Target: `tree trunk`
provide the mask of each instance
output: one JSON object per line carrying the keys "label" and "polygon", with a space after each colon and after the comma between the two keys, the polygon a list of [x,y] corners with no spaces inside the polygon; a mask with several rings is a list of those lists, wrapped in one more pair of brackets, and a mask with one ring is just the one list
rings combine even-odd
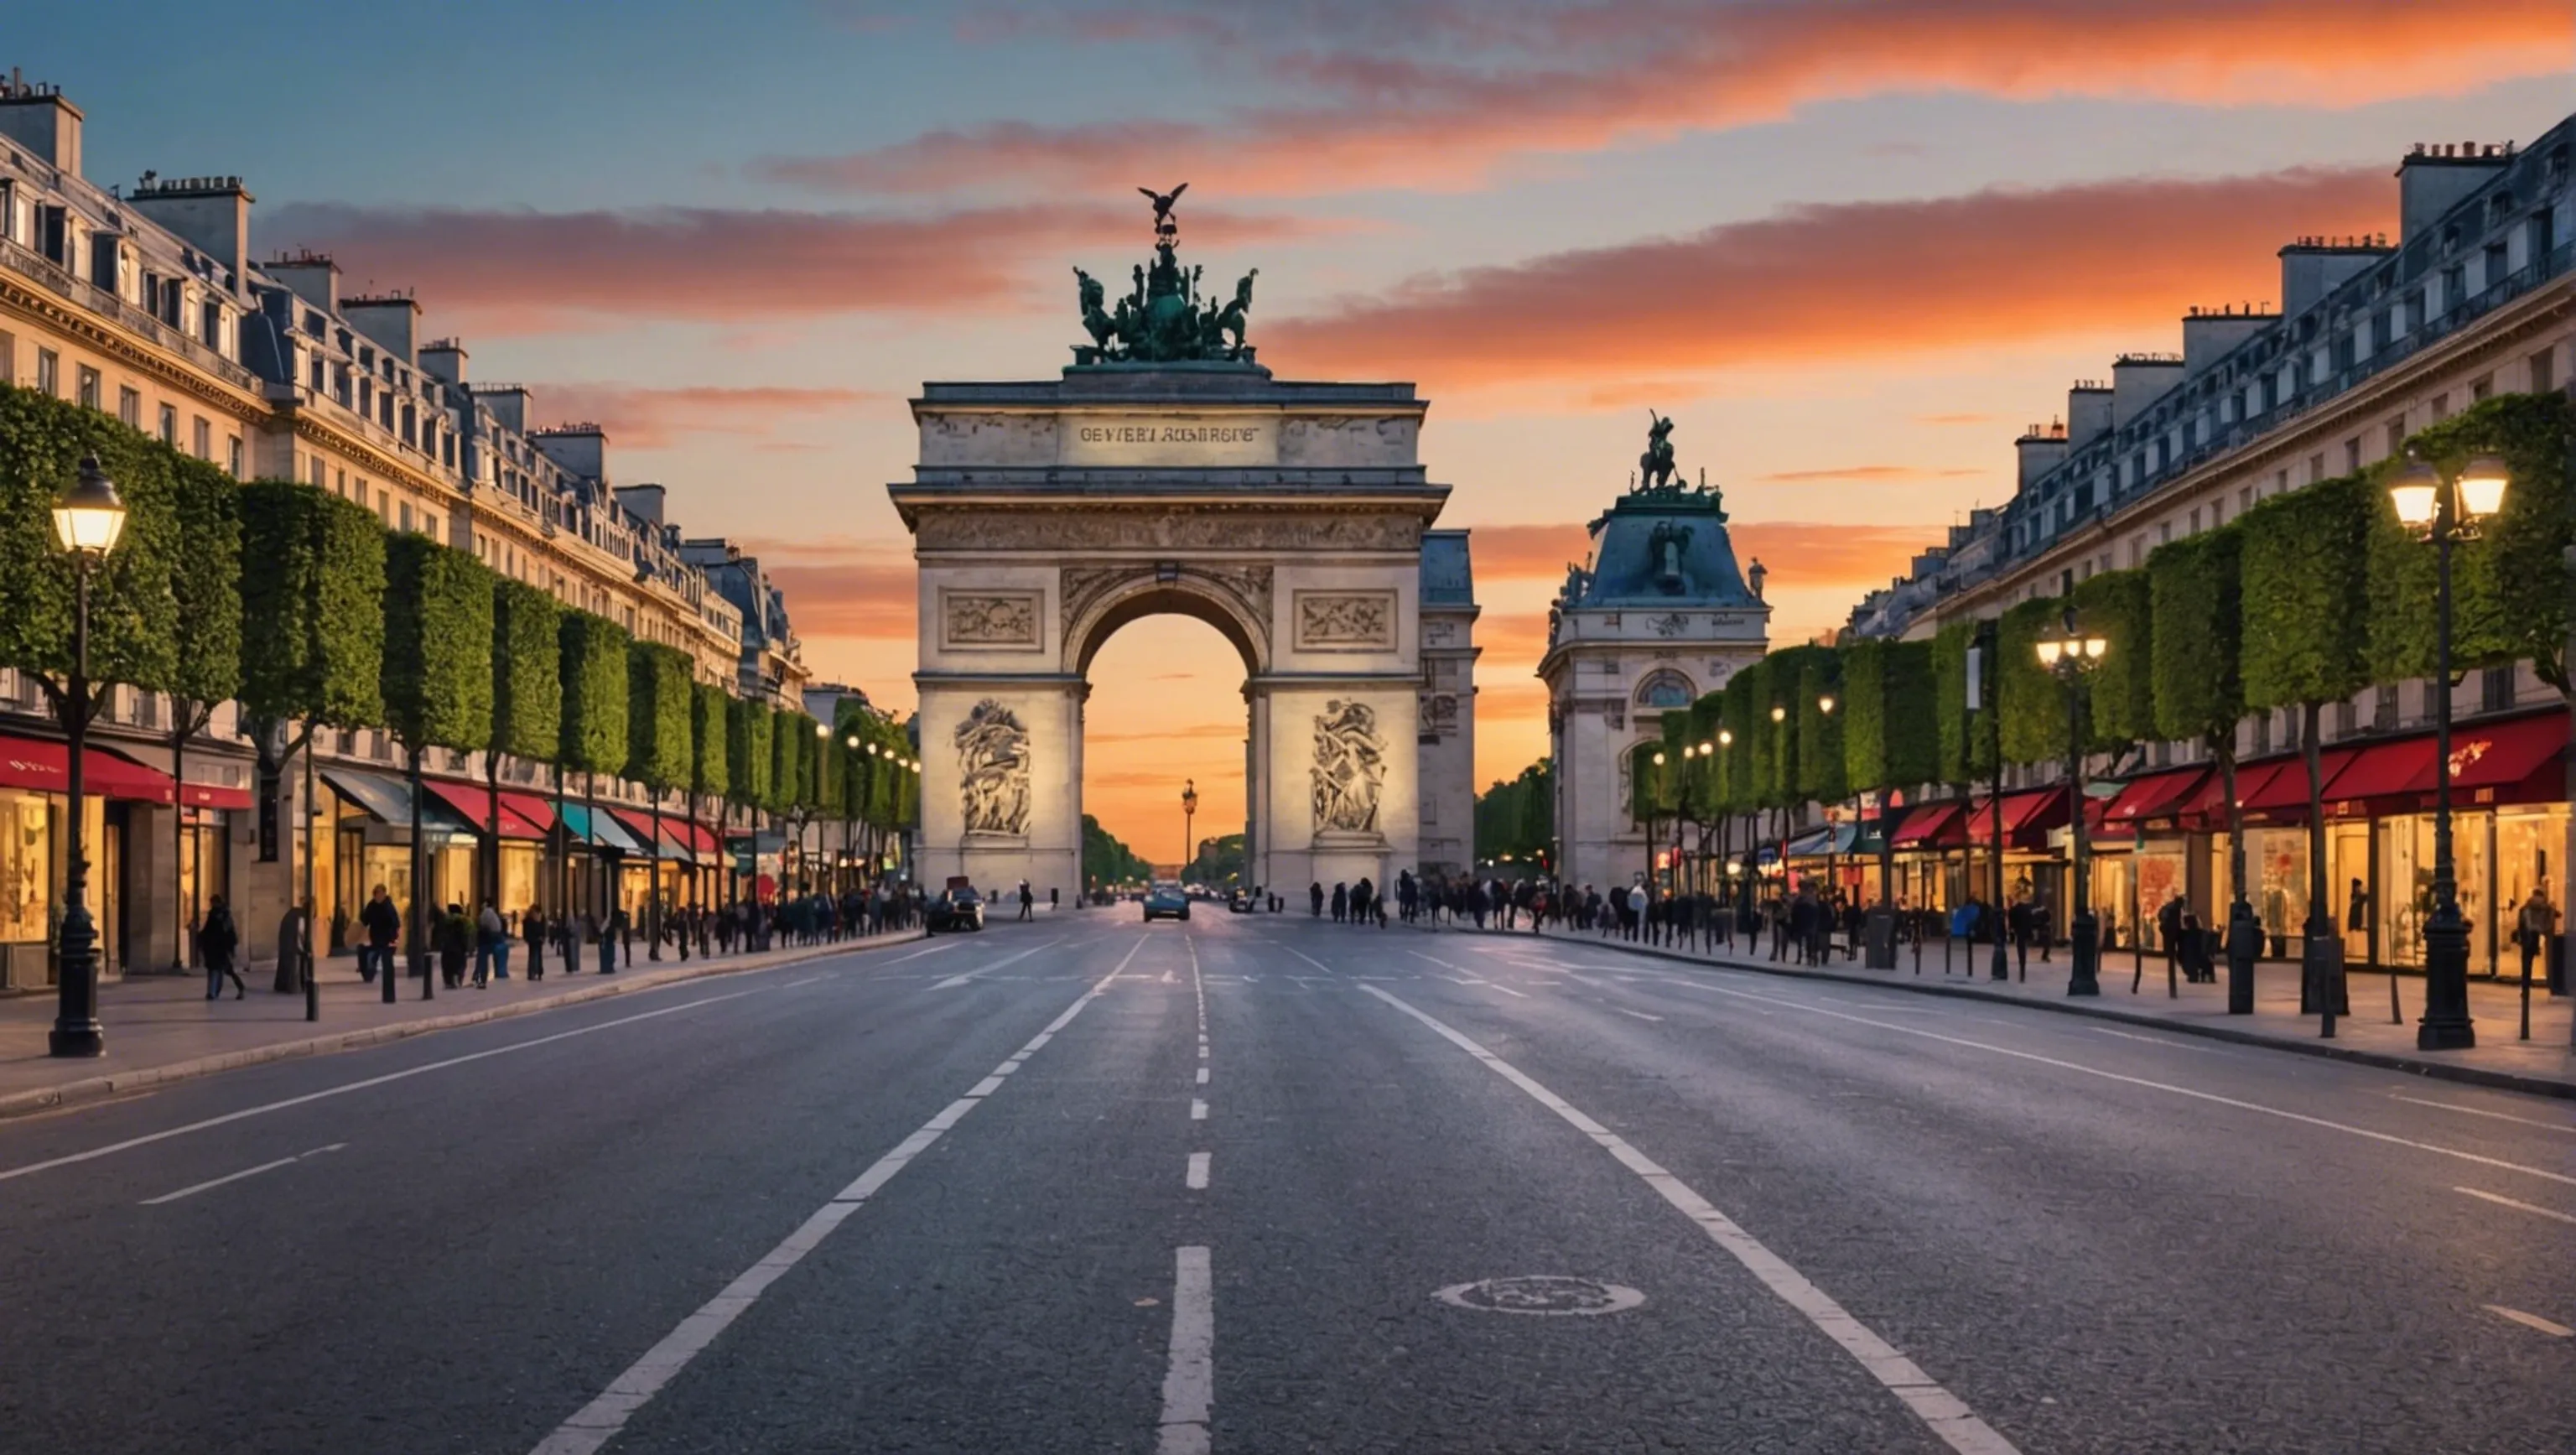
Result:
{"label": "tree trunk", "polygon": [[413,972],[422,977],[422,1000],[434,999],[434,979],[427,961],[425,925],[429,897],[426,881],[426,864],[422,852],[423,818],[421,806],[423,749],[416,745],[405,744],[411,797],[410,810],[409,875],[412,897],[412,911],[409,917],[409,958]]}

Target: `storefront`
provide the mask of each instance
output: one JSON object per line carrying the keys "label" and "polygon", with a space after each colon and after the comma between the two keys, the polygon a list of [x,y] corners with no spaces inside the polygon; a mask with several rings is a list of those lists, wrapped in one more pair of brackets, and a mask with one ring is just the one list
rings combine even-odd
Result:
{"label": "storefront", "polygon": [[605,919],[612,909],[624,908],[631,916],[639,915],[648,880],[649,856],[642,841],[607,810],[569,802],[562,808],[562,820],[571,849],[572,860],[566,909],[573,915]]}
{"label": "storefront", "polygon": [[[384,888],[409,928],[414,922],[412,898],[412,827],[416,805],[406,779],[333,766],[318,775],[335,797],[317,806],[323,830],[337,847],[333,871],[326,879],[317,871],[316,899],[328,909],[332,945],[352,946],[358,941],[357,918],[377,887]],[[421,795],[417,805],[423,874],[429,903],[443,910],[448,904],[466,905],[474,899],[476,854],[479,838],[473,823],[432,790]]]}
{"label": "storefront", "polygon": [[[53,952],[66,885],[66,838],[70,758],[67,743],[0,735],[0,989],[38,989],[55,983]],[[129,927],[126,921],[138,898],[126,885],[131,804],[173,805],[177,787],[168,775],[101,747],[84,752],[84,838],[90,862],[85,895],[98,931],[99,968],[108,976],[124,972]]]}

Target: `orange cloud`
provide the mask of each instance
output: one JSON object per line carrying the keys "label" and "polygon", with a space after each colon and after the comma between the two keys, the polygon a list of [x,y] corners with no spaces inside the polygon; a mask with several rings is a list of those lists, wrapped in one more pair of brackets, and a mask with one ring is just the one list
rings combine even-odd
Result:
{"label": "orange cloud", "polygon": [[2277,247],[2298,233],[2384,230],[2395,198],[2383,168],[2309,169],[2222,179],[2128,179],[2036,190],[1993,190],[1929,200],[1795,206],[1762,220],[1411,280],[1377,296],[1353,298],[1322,314],[1271,323],[1263,340],[1265,358],[1324,375],[1416,378],[1450,389],[1538,383],[1594,388],[1611,378],[1957,350],[2117,330],[2170,330],[2185,304],[2205,297],[2260,298],[2276,295]]}
{"label": "orange cloud", "polygon": [[788,419],[839,413],[885,400],[887,396],[857,389],[768,386],[733,387],[703,386],[661,388],[612,383],[566,383],[535,386],[534,399],[548,417],[599,423],[618,446],[646,449],[666,448],[685,436],[706,433],[761,435]]}
{"label": "orange cloud", "polygon": [[1132,185],[1136,177],[1222,174],[1234,194],[1315,195],[1385,187],[1472,188],[1514,156],[1583,153],[1776,120],[1813,104],[1875,95],[1967,92],[2024,102],[2068,97],[2342,108],[2402,96],[2459,94],[2504,79],[2562,72],[2576,20],[2564,0],[2493,0],[2472,23],[2420,0],[2052,0],[1731,0],[1608,0],[1574,7],[1517,0],[1470,6],[1444,0],[1214,10],[1187,2],[1079,8],[1057,19],[1016,11],[985,34],[1108,44],[1172,41],[1194,46],[1209,64],[1293,90],[1295,102],[1248,105],[1214,123],[1151,119],[1048,126],[1018,121],[939,131],[853,155],[764,159],[759,174],[828,190],[927,194],[1002,183],[1084,188]]}
{"label": "orange cloud", "polygon": [[1798,470],[1768,473],[1755,478],[1764,483],[1852,482],[1857,483],[1909,483],[1937,479],[1973,477],[1987,472],[1965,468],[1933,468],[1888,464],[1865,465]]}
{"label": "orange cloud", "polygon": [[[739,324],[754,317],[794,319],[859,312],[950,315],[1005,311],[1032,305],[1032,266],[1057,263],[1081,248],[1118,246],[1125,257],[1138,233],[1137,213],[1130,207],[1034,205],[969,209],[924,216],[682,208],[566,213],[448,208],[366,208],[336,204],[288,204],[261,220],[262,244],[312,248],[335,255],[347,276],[370,287],[415,287],[429,307],[459,316],[486,332],[520,334],[648,318]],[[1313,234],[1331,225],[1295,219],[1200,211],[1191,218],[1193,236],[1223,243]],[[1068,304],[1074,295],[1070,274],[1050,266]]]}
{"label": "orange cloud", "polygon": [[[1835,522],[1758,521],[1734,523],[1730,528],[1739,561],[1747,564],[1760,557],[1769,573],[1765,595],[1819,586],[1877,585],[1907,569],[1914,555],[1944,539],[1944,527],[1924,524],[1854,525]],[[1775,623],[1774,642],[1785,645],[1792,639],[1782,636]]]}

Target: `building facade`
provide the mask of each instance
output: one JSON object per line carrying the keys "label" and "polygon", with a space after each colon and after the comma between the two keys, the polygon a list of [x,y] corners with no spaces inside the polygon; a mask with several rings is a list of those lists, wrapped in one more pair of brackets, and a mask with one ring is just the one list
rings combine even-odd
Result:
{"label": "building facade", "polygon": [[1761,598],[1761,563],[1739,570],[1719,492],[1657,482],[1629,490],[1589,525],[1591,560],[1570,571],[1550,614],[1549,644],[1537,670],[1547,689],[1554,775],[1557,877],[1568,886],[1608,890],[1635,882],[1650,870],[1647,828],[1631,812],[1632,759],[1639,746],[1658,736],[1666,711],[1682,712],[1767,651],[1769,608]]}
{"label": "building facade", "polygon": [[[2531,143],[2417,146],[2396,169],[2394,235],[2296,239],[2280,250],[2279,306],[2197,308],[2183,316],[2179,351],[2121,354],[2105,379],[2077,382],[2060,417],[2017,438],[2017,492],[2001,509],[1981,510],[1851,614],[1855,634],[1927,638],[1947,622],[1988,617],[2103,571],[2141,566],[2160,545],[2223,526],[2265,499],[2389,461],[2413,434],[2499,394],[2565,394],[2576,371],[2576,190],[2569,184],[2575,117]],[[2443,686],[2420,681],[2375,687],[2324,713],[2327,879],[2352,963],[2419,964],[2431,834],[2431,721]],[[2460,891],[2480,971],[2496,967],[2515,904],[2544,889],[2565,905],[2571,840],[2563,765],[2567,732],[2564,701],[2524,663],[2470,674],[2449,691],[2458,727]],[[2093,769],[2129,780],[2120,797],[2095,805],[2093,901],[2152,940],[2155,908],[2178,893],[2214,924],[2231,898],[2225,803],[2199,744],[2149,743]],[[2250,897],[2277,953],[2290,953],[2309,908],[2309,819],[2296,713],[2253,713],[2236,730]],[[2063,902],[2070,811],[2056,784],[2063,765],[2037,764],[2007,772],[2007,892]],[[1895,829],[1905,891],[1916,902],[1954,902],[1973,887],[1964,866],[1990,839],[1983,810],[1944,817],[1927,804]]]}
{"label": "building facade", "polygon": [[1423,685],[1418,717],[1421,786],[1419,868],[1423,873],[1460,874],[1474,864],[1475,740],[1475,664],[1482,651],[1474,642],[1474,627],[1481,610],[1475,600],[1469,531],[1436,528],[1423,533],[1419,599]]}
{"label": "building facade", "polygon": [[[593,423],[543,424],[527,387],[471,380],[462,342],[427,335],[421,303],[402,292],[344,296],[333,260],[311,252],[254,260],[250,194],[238,177],[143,178],[130,189],[103,188],[82,174],[83,112],[55,88],[0,79],[0,382],[101,411],[242,479],[289,479],[365,506],[391,531],[418,531],[633,634],[687,653],[699,679],[794,705],[805,677],[780,599],[752,567],[744,590],[665,519],[663,487],[614,483],[605,433]],[[229,898],[255,958],[274,955],[274,927],[311,875],[324,939],[337,945],[366,890],[379,882],[403,898],[409,796],[390,734],[375,730],[317,732],[312,775],[291,764],[268,783],[235,709],[221,706],[173,774],[172,705],[151,694],[117,687],[97,728],[115,786],[90,804],[108,971],[167,968],[189,960],[188,932],[214,892]],[[498,859],[504,909],[631,906],[724,864],[718,812],[618,782],[597,785],[602,812],[556,821],[550,780],[535,763],[495,764],[511,806],[492,845],[481,755],[432,753],[433,892],[470,900],[478,851]],[[60,773],[41,762],[55,728],[34,680],[0,669],[0,735],[15,745],[0,776],[0,815],[13,825],[0,872],[0,987],[44,984],[60,887]],[[576,858],[598,875],[558,872]]]}

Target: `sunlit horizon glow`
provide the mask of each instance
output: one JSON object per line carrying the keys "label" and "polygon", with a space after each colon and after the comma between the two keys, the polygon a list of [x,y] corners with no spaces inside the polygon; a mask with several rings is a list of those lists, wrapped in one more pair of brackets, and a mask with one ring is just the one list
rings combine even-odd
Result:
{"label": "sunlit horizon glow", "polygon": [[[1454,492],[1442,523],[1476,528],[1479,783],[1509,778],[1544,750],[1544,696],[1533,676],[1550,596],[1587,549],[1583,526],[1627,485],[1647,406],[1673,414],[1683,474],[1724,488],[1739,559],[1765,562],[1776,645],[1814,638],[1968,511],[2011,495],[2012,439],[2123,350],[2174,348],[2188,308],[2278,301],[2276,248],[2298,235],[2396,230],[2395,162],[2414,141],[2526,140],[2564,117],[2576,14],[2563,0],[2496,0],[2469,19],[2413,0],[1591,0],[1322,0],[1287,8],[1192,0],[936,5],[910,0],[744,0],[722,16],[667,0],[596,9],[464,3],[468,22],[435,27],[363,6],[318,11],[291,25],[197,27],[188,47],[134,47],[131,20],[71,6],[12,17],[13,62],[82,106],[90,179],[240,173],[256,193],[255,248],[331,250],[351,291],[413,290],[426,336],[462,335],[475,379],[531,385],[538,423],[588,419],[609,432],[612,484],[661,483],[685,533],[737,538],[781,583],[810,667],[908,712],[917,603],[908,539],[884,495],[917,450],[905,403],[926,380],[1048,377],[1078,337],[1069,267],[1121,274],[1146,248],[1140,185],[1192,184],[1180,211],[1186,257],[1217,277],[1262,269],[1250,336],[1280,376],[1414,380],[1431,403],[1423,459]],[[1154,861],[1182,858],[1179,785],[1197,779],[1201,838],[1242,824],[1241,664],[1212,630],[1160,618],[1122,630],[1096,661],[1086,740],[1086,807]],[[290,124],[270,107],[205,104],[206,75],[296,74],[299,116],[365,116],[439,144],[388,152],[383,129]]]}

